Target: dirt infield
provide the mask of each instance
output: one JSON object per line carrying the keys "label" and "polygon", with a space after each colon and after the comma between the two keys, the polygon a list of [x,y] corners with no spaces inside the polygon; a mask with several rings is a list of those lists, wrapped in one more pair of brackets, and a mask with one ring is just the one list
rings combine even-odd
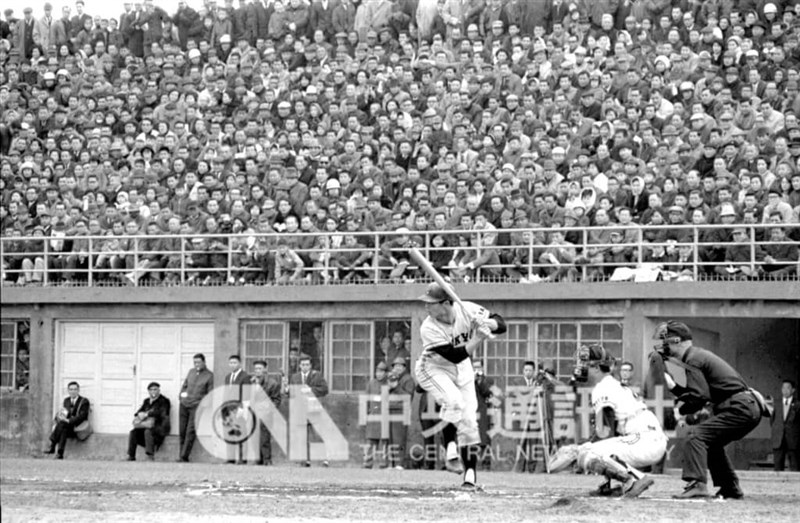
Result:
{"label": "dirt infield", "polygon": [[601,483],[597,477],[562,474],[552,476],[483,472],[478,475],[483,491],[467,493],[455,488],[459,478],[445,472],[381,470],[363,470],[352,468],[303,468],[291,466],[263,467],[232,465],[17,459],[7,459],[0,462],[0,494],[2,501],[2,521],[99,522],[117,521],[202,522],[364,521],[387,522],[432,521],[482,521],[503,523],[513,521],[678,521],[685,522],[714,521],[739,522],[764,521],[797,521],[800,509],[800,474],[745,473],[741,483],[747,497],[745,501],[673,501],[671,495],[681,491],[682,481],[674,476],[656,476],[656,484],[638,500],[586,498],[585,493]]}

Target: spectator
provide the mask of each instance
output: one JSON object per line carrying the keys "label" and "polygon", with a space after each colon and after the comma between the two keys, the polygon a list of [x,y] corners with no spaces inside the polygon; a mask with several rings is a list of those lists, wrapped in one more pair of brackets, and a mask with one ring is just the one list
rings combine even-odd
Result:
{"label": "spectator", "polygon": [[[386,468],[388,465],[387,461],[388,445],[388,438],[384,438],[382,432],[382,423],[379,421],[373,421],[367,420],[365,430],[365,436],[366,444],[364,449],[363,464],[363,468],[372,468],[377,460],[379,468]],[[381,395],[383,386],[387,386],[387,365],[384,361],[380,361],[376,366],[374,377],[368,384],[365,392],[369,395],[367,406],[367,415],[380,416],[382,409],[381,402],[377,398]]]}
{"label": "spectator", "polygon": [[50,443],[49,447],[45,450],[45,454],[56,454],[56,459],[63,459],[67,439],[76,437],[75,429],[84,422],[88,420],[90,409],[90,403],[88,399],[80,395],[80,387],[77,382],[73,381],[67,385],[69,396],[62,402],[62,407],[57,414],[54,421],[54,426],[49,438]]}
{"label": "spectator", "polygon": [[[264,360],[258,360],[254,362],[254,371],[250,379],[251,383],[260,386],[268,399],[276,409],[280,407],[282,398],[281,391],[281,384],[279,380],[268,375],[268,363]],[[259,420],[259,446],[260,450],[259,463],[261,465],[268,466],[272,465],[271,433],[268,427]]]}
{"label": "spectator", "polygon": [[[287,386],[283,392],[288,395],[294,393],[293,390],[297,390],[303,396],[309,398],[313,397],[318,398],[327,396],[329,390],[327,382],[320,372],[312,369],[312,358],[305,354],[300,356],[299,361],[298,372],[290,375]],[[307,456],[302,466],[311,467],[310,456]],[[307,427],[307,437],[310,438],[312,430],[310,423]],[[328,461],[323,459],[323,466],[328,466]],[[296,389],[289,388],[292,386],[300,386]]]}
{"label": "spectator", "polygon": [[164,439],[170,433],[170,416],[171,404],[168,398],[161,395],[159,382],[152,382],[147,386],[148,396],[134,415],[134,427],[129,434],[127,457],[127,461],[135,461],[137,446],[144,446],[146,454],[148,460],[153,461],[155,452],[161,445]]}
{"label": "spectator", "polygon": [[179,426],[180,446],[178,462],[188,462],[196,438],[195,417],[198,406],[202,400],[213,389],[213,372],[207,369],[205,363],[205,357],[202,353],[198,353],[193,356],[193,368],[189,371],[181,389],[180,398]]}
{"label": "spectator", "polygon": [[[401,470],[405,468],[408,457],[407,452],[407,425],[402,421],[391,421],[388,448],[388,466]],[[414,381],[407,369],[407,360],[400,354],[392,362],[392,368],[387,376],[386,383],[388,384],[390,393],[394,395],[403,395],[412,396],[415,388]],[[403,407],[397,400],[389,404],[389,413],[397,415],[403,413]]]}

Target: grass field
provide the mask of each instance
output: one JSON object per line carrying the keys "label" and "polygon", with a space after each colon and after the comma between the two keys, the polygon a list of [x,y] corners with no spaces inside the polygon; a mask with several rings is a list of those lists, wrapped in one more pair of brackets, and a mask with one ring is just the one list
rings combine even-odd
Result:
{"label": "grass field", "polygon": [[598,477],[563,474],[549,476],[493,472],[478,473],[482,491],[468,493],[455,488],[461,479],[445,472],[380,470],[364,470],[353,468],[303,468],[292,466],[261,467],[227,465],[27,459],[5,459],[0,462],[0,499],[3,521],[97,522],[124,521],[172,522],[191,521],[213,522],[354,521],[395,522],[428,521],[498,522],[525,521],[635,521],[639,522],[674,521],[688,522],[723,521],[730,523],[800,521],[800,476],[796,473],[777,474],[770,472],[743,473],[742,486],[747,498],[742,501],[674,501],[670,496],[681,491],[683,483],[676,476],[655,476],[656,484],[638,500],[588,498],[585,494],[601,482]]}

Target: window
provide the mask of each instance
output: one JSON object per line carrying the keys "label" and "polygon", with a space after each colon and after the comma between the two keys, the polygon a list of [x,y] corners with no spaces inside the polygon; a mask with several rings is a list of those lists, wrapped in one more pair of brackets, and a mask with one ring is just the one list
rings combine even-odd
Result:
{"label": "window", "polygon": [[259,359],[265,359],[269,365],[270,373],[277,373],[281,370],[289,375],[297,372],[297,360],[302,353],[312,357],[312,367],[323,372],[332,392],[363,392],[374,373],[375,365],[385,358],[381,349],[381,339],[386,339],[387,350],[397,347],[408,346],[411,321],[406,319],[390,320],[334,321],[329,322],[284,320],[274,321],[247,320],[241,323],[241,341],[243,348],[243,361],[248,372],[252,370],[253,363]]}
{"label": "window", "polygon": [[491,376],[496,380],[496,384],[504,390],[507,385],[507,381],[509,377],[521,375],[524,361],[530,359],[529,352],[530,342],[529,338],[530,332],[530,322],[516,321],[508,321],[507,326],[507,333],[493,340],[487,341],[478,354],[478,358],[484,361],[487,376]]}
{"label": "window", "polygon": [[501,388],[505,388],[509,377],[521,376],[523,361],[530,360],[551,367],[559,379],[567,380],[571,377],[574,365],[576,350],[580,344],[601,343],[615,358],[620,358],[622,353],[622,323],[616,320],[583,322],[575,321],[531,321],[507,320],[508,332],[494,340],[487,341],[476,353],[476,358],[484,362],[487,376],[493,377]]}
{"label": "window", "polygon": [[243,328],[243,344],[244,348],[243,361],[246,372],[252,371],[254,362],[262,359],[268,362],[269,374],[281,372],[287,373],[288,369],[284,364],[287,358],[284,353],[285,341],[285,322],[260,322],[258,323],[244,323]]}
{"label": "window", "polygon": [[26,321],[1,321],[0,326],[0,388],[10,390],[27,391],[29,383],[29,343],[30,323]]}
{"label": "window", "polygon": [[372,372],[374,357],[373,326],[371,322],[350,322],[346,323],[332,322],[331,327],[331,358],[332,366],[330,390],[339,392],[362,391],[366,389],[367,384],[372,376]]}
{"label": "window", "polygon": [[552,367],[558,379],[568,379],[572,374],[575,361],[575,353],[579,345],[597,343],[601,343],[612,356],[620,358],[622,354],[622,323],[615,321],[604,321],[578,322],[571,321],[567,322],[536,322],[536,360]]}

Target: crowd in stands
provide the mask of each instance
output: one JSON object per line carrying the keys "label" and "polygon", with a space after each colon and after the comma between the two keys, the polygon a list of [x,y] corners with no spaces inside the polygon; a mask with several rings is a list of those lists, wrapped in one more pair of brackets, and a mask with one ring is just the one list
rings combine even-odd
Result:
{"label": "crowd in stands", "polygon": [[[195,269],[188,278],[199,283],[368,279],[370,266],[386,267],[387,279],[408,277],[405,248],[425,243],[437,267],[456,276],[497,278],[567,280],[608,277],[608,264],[632,264],[643,241],[646,261],[662,263],[679,275],[693,262],[704,261],[703,273],[736,278],[797,275],[800,201],[800,0],[260,0],[180,2],[176,13],[167,13],[152,0],[125,4],[117,20],[91,16],[80,0],[57,11],[50,3],[4,13],[0,29],[0,171],[4,282],[21,283],[69,281],[85,279],[88,266],[100,271],[97,280],[178,279],[169,269]],[[731,228],[681,229],[646,226],[725,224]],[[353,235],[361,230],[397,233],[380,236]]]}

